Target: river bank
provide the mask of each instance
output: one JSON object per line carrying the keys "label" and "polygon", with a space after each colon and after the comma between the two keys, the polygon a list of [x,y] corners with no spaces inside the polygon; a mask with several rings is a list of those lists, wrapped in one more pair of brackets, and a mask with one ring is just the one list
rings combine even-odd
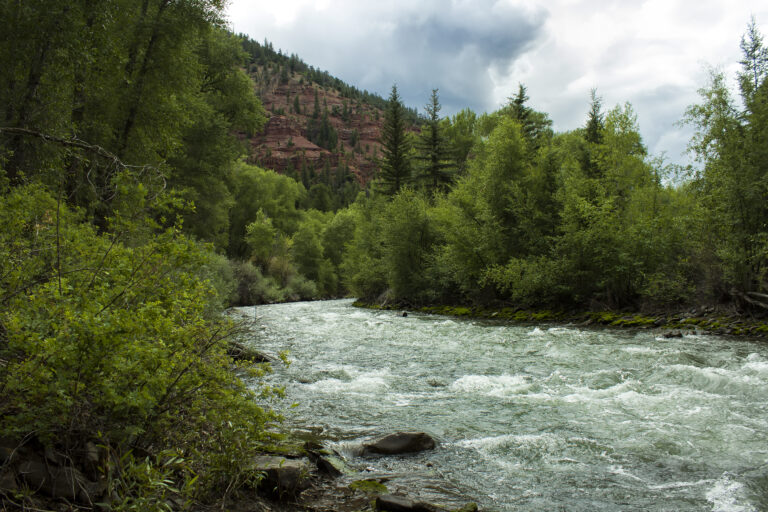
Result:
{"label": "river bank", "polygon": [[389,303],[382,304],[357,300],[352,305],[362,308],[376,310],[408,311],[464,318],[473,318],[502,320],[517,324],[529,325],[539,323],[553,323],[583,327],[598,326],[638,329],[655,329],[669,336],[676,336],[685,332],[731,336],[768,337],[768,318],[723,311],[710,307],[704,307],[681,311],[658,313],[647,313],[603,311],[598,312],[592,311],[536,310],[509,307],[494,308],[475,306],[436,305],[414,307],[407,304]]}

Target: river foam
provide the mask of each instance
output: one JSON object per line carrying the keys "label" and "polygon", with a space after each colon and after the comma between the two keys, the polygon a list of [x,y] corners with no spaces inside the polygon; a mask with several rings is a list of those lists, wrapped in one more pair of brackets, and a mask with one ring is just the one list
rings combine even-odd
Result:
{"label": "river foam", "polygon": [[[284,387],[294,408],[284,407],[288,424],[312,425],[333,439],[353,467],[397,474],[421,471],[430,463],[436,476],[461,487],[484,508],[502,512],[567,510],[581,512],[626,510],[698,512],[704,510],[746,512],[764,509],[768,496],[768,390],[768,345],[712,336],[686,336],[680,340],[659,338],[651,331],[594,330],[546,325],[524,326],[411,313],[406,319],[391,311],[370,311],[351,308],[349,300],[243,308],[242,316],[254,320],[253,343],[267,354],[290,349],[291,367],[276,365],[268,383]],[[370,459],[359,456],[361,440],[399,430],[428,431],[441,440],[437,449],[414,456]]]}

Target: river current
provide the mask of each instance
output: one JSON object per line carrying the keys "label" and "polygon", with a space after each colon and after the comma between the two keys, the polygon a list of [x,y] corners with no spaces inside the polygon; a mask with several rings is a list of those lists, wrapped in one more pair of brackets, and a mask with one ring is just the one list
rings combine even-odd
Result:
{"label": "river current", "polygon": [[[238,309],[236,313],[253,320],[252,344],[266,353],[289,352],[290,366],[275,365],[272,382],[286,387],[287,404],[298,403],[285,411],[286,423],[320,432],[356,467],[385,473],[426,468],[449,489],[478,502],[483,510],[660,510],[751,511],[768,510],[768,343],[711,336],[690,336],[670,340],[648,331],[605,330],[551,325],[525,326],[411,313],[405,319],[396,312],[357,309],[347,300],[259,306]],[[352,447],[366,438],[400,430],[425,430],[440,441],[437,450],[413,456],[371,459],[355,458]]]}

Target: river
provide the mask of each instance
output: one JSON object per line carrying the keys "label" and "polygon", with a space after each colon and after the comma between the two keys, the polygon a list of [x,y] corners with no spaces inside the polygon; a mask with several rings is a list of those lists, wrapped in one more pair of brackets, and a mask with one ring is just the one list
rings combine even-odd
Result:
{"label": "river", "polygon": [[[266,353],[289,352],[290,366],[277,365],[271,382],[286,386],[287,402],[299,404],[286,410],[287,423],[320,432],[357,467],[382,472],[427,469],[449,489],[456,489],[489,510],[674,510],[751,511],[768,510],[768,345],[762,342],[707,336],[686,336],[681,339],[662,339],[658,333],[545,325],[523,326],[412,313],[404,319],[395,312],[356,309],[348,299],[239,308],[238,313],[253,320],[252,344]],[[357,459],[351,446],[373,436],[400,430],[420,430],[432,434],[440,443],[435,451],[408,457]]]}

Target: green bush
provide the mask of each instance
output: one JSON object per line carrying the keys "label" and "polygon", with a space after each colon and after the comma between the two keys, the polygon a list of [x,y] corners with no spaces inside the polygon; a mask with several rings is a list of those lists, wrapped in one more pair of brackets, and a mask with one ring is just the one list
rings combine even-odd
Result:
{"label": "green bush", "polygon": [[279,302],[284,300],[284,294],[279,285],[274,278],[268,276],[264,276],[260,270],[250,262],[238,262],[230,262],[237,285],[235,293],[231,304],[237,306],[246,306],[269,303]]}
{"label": "green bush", "polygon": [[[211,314],[221,297],[210,277],[221,270],[221,261],[173,228],[159,230],[148,220],[125,219],[118,214],[107,220],[112,229],[99,233],[40,186],[22,186],[0,195],[0,362],[0,437],[18,440],[33,438],[68,454],[81,453],[85,443],[92,441],[123,457],[131,449],[154,454],[173,452],[183,459],[187,485],[176,489],[190,497],[199,497],[214,489],[227,489],[254,478],[243,461],[274,440],[269,427],[280,418],[262,405],[270,389],[248,386],[231,372],[232,362],[226,353],[228,339],[239,329],[231,320]],[[140,490],[126,490],[130,496],[156,492],[139,483]],[[141,203],[145,194],[140,187],[133,191]],[[133,471],[138,463],[125,466],[126,475]]]}

